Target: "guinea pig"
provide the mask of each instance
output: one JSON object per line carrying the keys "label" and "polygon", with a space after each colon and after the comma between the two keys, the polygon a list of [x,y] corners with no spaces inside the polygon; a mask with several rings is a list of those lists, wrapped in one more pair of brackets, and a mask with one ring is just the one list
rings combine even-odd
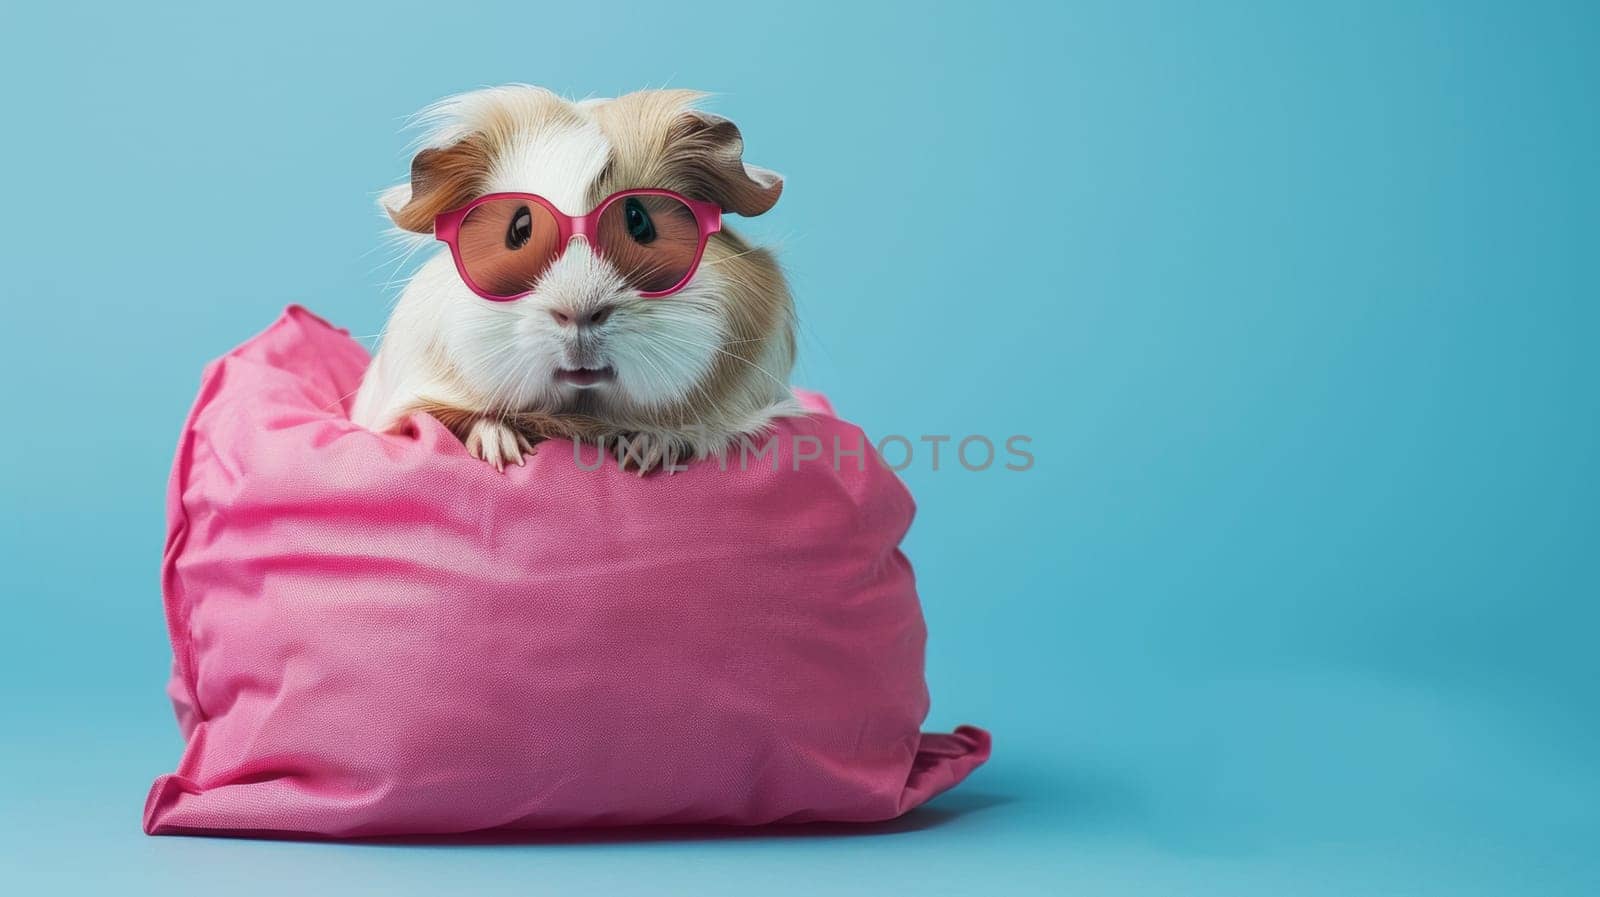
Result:
{"label": "guinea pig", "polygon": [[[461,440],[471,454],[500,469],[523,460],[543,438],[563,437],[603,446],[639,473],[722,452],[739,436],[761,433],[777,418],[802,413],[787,385],[795,354],[793,302],[775,258],[719,224],[722,212],[754,217],[775,205],[784,183],[776,173],[742,162],[743,138],[733,122],[694,108],[702,94],[683,90],[655,90],[573,103],[534,85],[512,85],[471,92],[444,100],[421,113],[427,134],[412,162],[409,181],[384,192],[379,203],[401,230],[450,242],[411,275],[393,311],[352,408],[354,422],[378,431],[395,431],[418,410],[433,415]],[[695,251],[697,262],[682,283],[670,285]]]}

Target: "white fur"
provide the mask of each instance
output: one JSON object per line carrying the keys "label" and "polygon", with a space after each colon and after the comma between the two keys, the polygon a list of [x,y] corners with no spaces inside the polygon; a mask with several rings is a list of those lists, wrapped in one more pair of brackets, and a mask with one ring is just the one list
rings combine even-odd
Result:
{"label": "white fur", "polygon": [[[496,412],[519,410],[561,411],[575,401],[579,389],[556,381],[557,368],[613,366],[617,380],[587,390],[587,400],[626,417],[682,399],[710,371],[727,327],[717,301],[717,273],[706,264],[688,287],[665,300],[642,299],[628,289],[616,271],[577,237],[541,279],[534,293],[512,302],[491,302],[474,295],[461,281],[445,248],[421,265],[406,287],[385,330],[381,347],[355,401],[354,421],[377,430],[392,430],[422,400]],[[610,146],[592,119],[580,125],[520,134],[492,169],[488,192],[524,192],[542,195],[568,214],[586,213],[586,195],[608,158]],[[492,103],[516,102],[519,88],[496,88],[443,101],[423,114],[433,128],[425,143],[444,146],[470,133]],[[608,304],[616,309],[602,325],[580,329],[559,326],[550,312],[555,309],[580,317]],[[385,193],[381,202],[393,208],[409,199],[409,187],[403,185]],[[436,356],[440,351],[459,376],[446,379]],[[587,114],[592,104],[577,106]]]}

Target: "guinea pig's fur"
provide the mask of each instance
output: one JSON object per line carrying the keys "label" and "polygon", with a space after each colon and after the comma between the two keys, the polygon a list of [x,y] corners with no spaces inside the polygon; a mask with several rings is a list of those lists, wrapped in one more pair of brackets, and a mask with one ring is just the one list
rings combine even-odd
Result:
{"label": "guinea pig's fur", "polygon": [[[772,253],[750,245],[725,227],[710,238],[699,268],[685,288],[662,298],[641,298],[585,240],[575,237],[524,298],[502,303],[480,298],[463,283],[445,246],[413,274],[396,305],[354,404],[353,420],[375,430],[397,430],[414,411],[430,412],[453,431],[474,455],[502,469],[547,436],[628,442],[627,463],[642,471],[720,452],[737,437],[766,429],[775,417],[801,413],[787,386],[795,351],[792,299]],[[514,85],[471,92],[442,101],[422,114],[430,130],[413,162],[410,181],[385,192],[380,202],[398,227],[415,234],[431,234],[435,216],[491,191],[542,195],[569,215],[585,214],[606,196],[628,188],[666,188],[744,216],[763,213],[777,201],[783,180],[772,172],[742,163],[743,138],[731,121],[692,108],[701,95],[685,90],[644,91],[610,99],[571,102],[537,86]],[[557,380],[559,368],[612,366],[615,380],[583,389]],[[563,325],[555,311],[577,320],[609,305],[615,308],[601,324],[581,330]]]}

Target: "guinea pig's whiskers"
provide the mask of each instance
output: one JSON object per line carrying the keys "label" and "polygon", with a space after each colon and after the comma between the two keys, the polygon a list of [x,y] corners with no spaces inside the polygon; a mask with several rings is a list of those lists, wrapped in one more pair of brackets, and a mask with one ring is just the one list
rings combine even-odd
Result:
{"label": "guinea pig's whiskers", "polygon": [[787,390],[788,386],[764,368],[745,358],[717,346],[695,342],[681,337],[661,333],[655,335],[696,348],[715,352],[733,359],[760,373],[782,389]]}
{"label": "guinea pig's whiskers", "polygon": [[[727,419],[731,417],[724,406],[717,401],[703,381],[698,381],[692,384],[693,393],[699,396],[714,414],[717,419]],[[670,354],[681,356],[685,353],[683,349],[662,346],[654,337],[665,337],[665,334],[657,332],[649,336],[640,335],[641,342],[649,345],[651,349],[658,351],[664,350]],[[687,340],[678,340],[678,344],[701,349],[714,349],[714,347]],[[690,424],[701,429],[707,427],[704,418],[697,417]]]}
{"label": "guinea pig's whiskers", "polygon": [[395,256],[374,266],[372,270],[375,272],[386,267],[390,269],[380,289],[388,290],[394,288],[411,279],[409,274],[402,277],[401,272],[408,267],[412,259],[424,246],[429,244],[425,241],[411,241],[401,245],[401,251]]}
{"label": "guinea pig's whiskers", "polygon": [[[495,410],[511,397],[515,377],[533,366],[522,367],[505,363],[521,353],[521,347],[513,342],[500,345],[478,358],[479,365],[490,372],[494,385],[484,406],[490,410]],[[492,336],[499,331],[485,327],[483,333]]]}
{"label": "guinea pig's whiskers", "polygon": [[706,258],[700,263],[703,265],[714,266],[735,260],[762,251],[763,247],[754,247],[749,249],[719,258]]}
{"label": "guinea pig's whiskers", "polygon": [[[637,344],[644,351],[638,354],[643,358],[649,353],[658,353],[665,356],[675,356],[681,358],[685,355],[681,350],[666,346],[658,342],[651,336],[646,336],[641,334]],[[715,400],[702,382],[693,381],[690,388],[705,401],[718,416],[725,416],[725,411]],[[661,374],[661,382],[670,386],[664,372],[653,362],[646,358],[647,362]],[[697,426],[702,425],[703,421],[696,419],[692,423]]]}
{"label": "guinea pig's whiskers", "polygon": [[520,373],[517,368],[513,368],[513,374],[507,377],[505,382],[512,387],[501,399],[498,404],[508,411],[517,411],[524,404],[528,389],[532,384],[535,377],[542,369],[536,364],[525,362],[520,365]]}
{"label": "guinea pig's whiskers", "polygon": [[637,353],[637,357],[650,367],[656,375],[652,384],[651,394],[658,394],[669,390],[672,384],[664,369],[650,356],[655,347],[647,341],[640,341],[640,348],[644,350]]}
{"label": "guinea pig's whiskers", "polygon": [[[521,397],[525,394],[537,369],[536,366],[530,364],[525,366],[521,376],[518,380],[515,391],[507,396],[508,400]],[[508,405],[501,412],[502,421],[509,414],[514,413],[517,409]]]}
{"label": "guinea pig's whiskers", "polygon": [[[514,366],[509,370],[502,370],[504,361],[518,353],[519,347],[514,343],[508,343],[497,347],[482,357],[481,363],[495,372],[495,385],[484,404],[486,409],[491,412],[498,412],[514,394],[513,390],[518,369]],[[535,366],[527,365],[522,369],[522,374],[525,378]]]}
{"label": "guinea pig's whiskers", "polygon": [[344,402],[357,394],[360,388],[358,383],[357,388],[347,392],[338,398],[324,406],[321,410],[325,411],[329,411],[338,406],[342,406]]}
{"label": "guinea pig's whiskers", "polygon": [[657,387],[654,394],[673,393],[675,384],[673,378],[667,374],[667,366],[680,371],[693,368],[692,359],[687,359],[684,354],[657,341],[652,334],[640,333],[635,335],[635,344],[645,351],[640,354],[657,375],[653,386]]}

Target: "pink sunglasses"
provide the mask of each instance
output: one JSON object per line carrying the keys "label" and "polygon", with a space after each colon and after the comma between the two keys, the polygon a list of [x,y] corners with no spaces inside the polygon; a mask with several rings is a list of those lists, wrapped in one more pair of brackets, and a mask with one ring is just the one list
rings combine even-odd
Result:
{"label": "pink sunglasses", "polygon": [[656,189],[629,189],[612,194],[585,216],[568,216],[538,194],[488,193],[459,208],[439,214],[435,221],[435,237],[449,245],[457,270],[470,290],[490,301],[509,301],[531,294],[539,277],[564,253],[574,235],[583,237],[597,254],[613,264],[632,288],[645,298],[665,296],[680,290],[694,277],[710,235],[721,230],[721,210],[717,204],[691,199],[671,191]]}

